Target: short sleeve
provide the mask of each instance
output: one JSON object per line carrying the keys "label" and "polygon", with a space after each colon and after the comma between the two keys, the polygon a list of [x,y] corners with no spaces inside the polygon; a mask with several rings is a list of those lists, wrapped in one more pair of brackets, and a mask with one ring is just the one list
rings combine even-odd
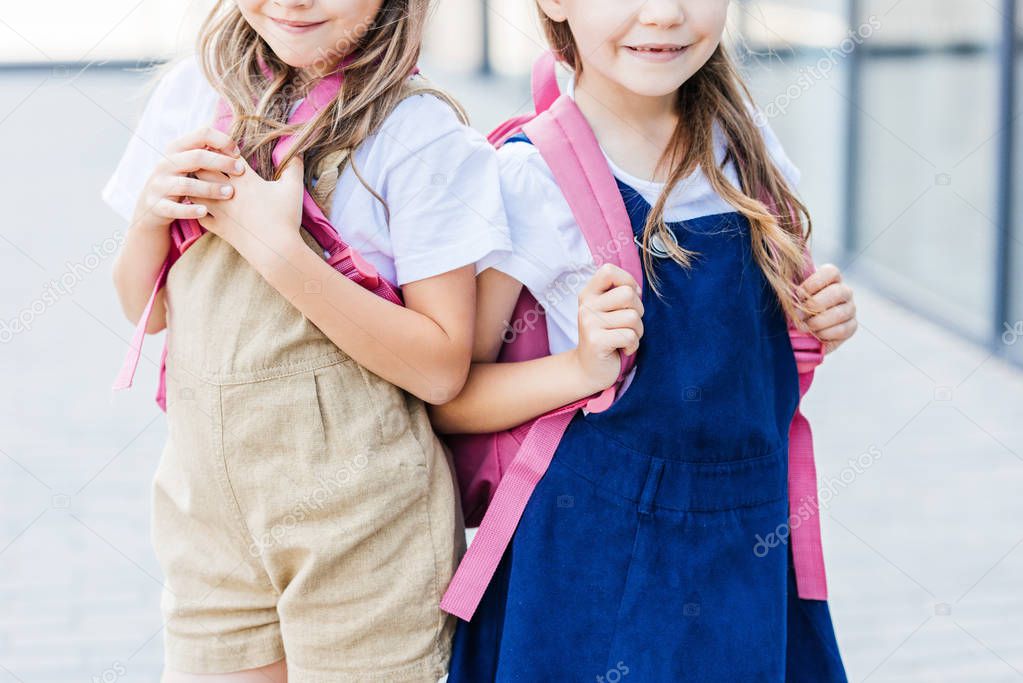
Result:
{"label": "short sleeve", "polygon": [[378,133],[374,145],[386,159],[382,174],[381,193],[388,207],[388,224],[397,285],[401,285],[445,273],[472,264],[479,273],[486,265],[512,249],[502,197],[495,150],[481,134],[462,123],[447,103],[432,95],[422,94],[404,99],[390,115]]}
{"label": "short sleeve", "polygon": [[592,262],[589,250],[561,191],[546,164],[534,146],[524,142],[514,142],[504,145],[498,152],[502,193],[505,203],[513,249],[492,266],[521,282],[538,300],[543,301],[548,293],[564,273],[585,267],[586,262]]}
{"label": "short sleeve", "polygon": [[179,137],[211,120],[218,95],[205,79],[195,58],[191,56],[174,64],[160,77],[148,99],[136,126],[116,167],[101,191],[102,199],[119,215],[126,220],[131,219],[140,193],[156,165],[164,155],[167,145]]}
{"label": "short sleeve", "polygon": [[578,294],[593,274],[594,261],[582,231],[578,228],[571,210],[549,167],[533,145],[523,142],[512,142],[504,145],[498,152],[501,171],[501,185],[514,250],[492,266],[522,283],[546,310],[550,349],[555,353],[574,347],[578,339]]}

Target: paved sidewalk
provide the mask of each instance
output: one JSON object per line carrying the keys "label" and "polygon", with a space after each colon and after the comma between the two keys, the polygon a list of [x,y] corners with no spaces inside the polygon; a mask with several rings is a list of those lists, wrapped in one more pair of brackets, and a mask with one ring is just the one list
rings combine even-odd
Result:
{"label": "paved sidewalk", "polygon": [[[131,331],[121,315],[110,281],[111,256],[103,242],[125,226],[99,201],[98,192],[121,152],[138,105],[124,101],[140,79],[101,69],[76,78],[42,71],[0,72],[0,143],[18,163],[8,168],[0,194],[9,210],[0,227],[0,322],[24,315],[32,328],[0,343],[0,373],[4,387],[0,412],[0,682],[154,681],[161,663],[160,572],[149,542],[149,486],[166,434],[163,416],[152,401],[161,339],[149,339],[135,390],[111,400],[109,389]],[[824,528],[834,619],[852,681],[1014,681],[1023,677],[1023,495],[1023,373],[858,286],[861,329],[855,340],[825,361],[805,407],[814,424],[822,483],[829,492]],[[527,100],[521,83],[497,83],[485,98],[471,80],[456,83],[482,129]],[[71,290],[53,297],[48,282],[64,278]]]}

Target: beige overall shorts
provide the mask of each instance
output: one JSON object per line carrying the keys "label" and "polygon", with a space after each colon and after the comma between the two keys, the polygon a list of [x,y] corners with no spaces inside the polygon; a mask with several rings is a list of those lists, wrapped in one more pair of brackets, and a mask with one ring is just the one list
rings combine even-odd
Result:
{"label": "beige overall shorts", "polygon": [[[153,481],[152,540],[167,581],[163,593],[166,663],[170,670],[201,673],[231,672],[265,665],[287,656],[290,682],[435,681],[446,673],[455,622],[438,608],[441,596],[465,550],[464,530],[450,454],[433,434],[423,402],[370,372],[344,353],[257,273],[227,242],[207,232],[184,254],[169,272],[166,293],[168,316],[167,394],[168,439]],[[304,228],[301,235],[312,249],[320,249]]]}

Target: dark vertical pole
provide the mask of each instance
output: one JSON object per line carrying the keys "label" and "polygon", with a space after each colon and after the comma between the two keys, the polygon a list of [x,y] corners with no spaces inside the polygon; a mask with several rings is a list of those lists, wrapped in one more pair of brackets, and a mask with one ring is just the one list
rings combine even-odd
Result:
{"label": "dark vertical pole", "polygon": [[995,289],[992,345],[995,350],[1006,348],[1001,342],[1004,324],[1009,318],[1012,255],[1011,232],[1013,228],[1014,212],[1013,189],[1014,159],[1017,141],[1015,130],[1014,112],[1016,105],[1017,49],[1015,21],[1017,14],[1017,0],[1003,0],[1001,37],[999,49],[999,129],[1001,133],[998,146],[997,177],[997,232],[995,259]]}
{"label": "dark vertical pole", "polygon": [[481,48],[482,52],[480,64],[480,74],[484,76],[488,76],[492,75],[492,67],[490,49],[491,37],[490,32],[491,28],[490,24],[489,7],[488,0],[481,0]]}
{"label": "dark vertical pole", "polygon": [[[848,76],[847,74],[848,100],[846,115],[847,132],[844,153],[846,166],[845,171],[843,239],[843,261],[851,258],[861,241],[859,219],[861,128],[860,116],[857,107],[862,98],[862,89],[863,45],[857,45],[847,59]],[[861,20],[861,0],[848,0],[847,12],[849,28],[855,30]]]}

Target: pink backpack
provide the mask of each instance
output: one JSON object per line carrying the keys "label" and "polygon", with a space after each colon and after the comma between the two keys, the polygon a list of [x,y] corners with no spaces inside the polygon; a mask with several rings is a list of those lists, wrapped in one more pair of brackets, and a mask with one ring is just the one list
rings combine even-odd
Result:
{"label": "pink backpack", "polygon": [[[326,260],[332,267],[363,287],[396,304],[402,305],[401,293],[385,279],[380,277],[375,268],[343,240],[307,190],[304,195],[302,225],[323,249]],[[172,242],[168,255],[158,275],[151,294],[134,332],[128,352],[113,386],[114,391],[131,387],[145,337],[145,332],[157,294],[164,285],[169,270],[180,256],[207,231],[194,219],[182,219],[173,221],[170,227]],[[341,85],[342,71],[338,71],[320,80],[290,116],[289,123],[299,124],[311,120],[319,110],[333,100]],[[166,411],[166,361],[168,340],[166,338],[159,366],[160,372],[156,401],[162,410]],[[229,103],[222,99],[218,103],[214,126],[222,131],[229,132],[233,118]],[[286,136],[279,139],[272,153],[273,164],[279,165],[294,143],[294,136]],[[266,65],[262,65],[264,72],[268,72]]]}
{"label": "pink backpack", "polygon": [[[492,434],[447,436],[445,440],[452,450],[467,526],[479,527],[442,600],[442,610],[470,621],[512,537],[532,492],[548,468],[564,432],[579,408],[600,413],[611,405],[635,357],[622,355],[622,368],[615,385],[596,396],[559,408],[513,429]],[[510,119],[492,132],[488,139],[497,147],[518,132],[524,132],[549,166],[587,242],[596,267],[611,261],[629,272],[639,283],[643,282],[641,260],[634,243],[631,224],[615,180],[587,120],[570,97],[561,95],[555,76],[555,56],[548,52],[539,58],[533,67],[532,84],[535,113]],[[792,525],[791,534],[799,597],[806,599],[827,599],[818,514],[816,473],[809,423],[797,407],[790,429],[789,464],[790,515],[799,510],[810,517]],[[550,354],[543,311],[528,291],[523,290],[512,317],[515,335],[501,350],[498,362],[514,362],[534,359]],[[789,329],[799,374],[800,397],[809,389],[815,367],[823,361],[823,345],[813,335],[799,331],[790,322]],[[805,277],[814,271],[808,250]],[[534,318],[530,324],[525,316],[532,310]]]}

